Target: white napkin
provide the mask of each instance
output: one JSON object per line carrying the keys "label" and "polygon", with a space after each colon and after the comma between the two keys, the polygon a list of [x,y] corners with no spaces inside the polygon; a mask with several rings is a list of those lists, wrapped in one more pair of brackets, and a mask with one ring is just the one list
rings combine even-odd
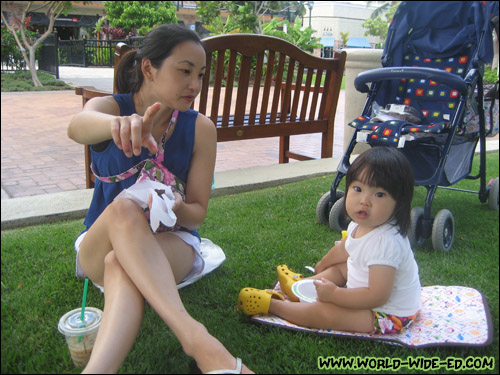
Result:
{"label": "white napkin", "polygon": [[[172,209],[175,201],[175,197],[170,186],[168,186],[157,181],[147,180],[143,180],[122,191],[114,198],[117,199],[128,198],[139,204],[142,209],[148,207],[148,202],[150,194],[152,195],[152,203],[150,213],[150,227],[155,233],[161,221],[166,227],[172,227],[175,225],[177,218]],[[156,190],[163,190],[164,192],[159,196]]]}

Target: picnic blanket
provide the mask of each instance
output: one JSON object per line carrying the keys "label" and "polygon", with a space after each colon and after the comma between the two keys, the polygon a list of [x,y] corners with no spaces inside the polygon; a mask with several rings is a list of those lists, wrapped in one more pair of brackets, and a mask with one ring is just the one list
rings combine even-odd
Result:
{"label": "picnic blanket", "polygon": [[[254,322],[267,324],[293,330],[303,331],[315,334],[376,340],[390,344],[396,344],[411,348],[418,348],[436,346],[486,346],[492,343],[493,337],[493,330],[490,313],[486,302],[482,294],[475,289],[461,286],[428,286],[422,288],[421,298],[422,306],[421,312],[411,326],[398,334],[366,334],[302,327],[275,316],[259,314],[252,317]],[[285,296],[278,283],[274,289]]]}

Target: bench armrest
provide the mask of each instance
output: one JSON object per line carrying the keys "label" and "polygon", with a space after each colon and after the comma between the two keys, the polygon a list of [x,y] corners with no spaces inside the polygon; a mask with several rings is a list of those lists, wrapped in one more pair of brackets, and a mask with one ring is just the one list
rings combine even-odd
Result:
{"label": "bench armrest", "polygon": [[76,87],[75,90],[75,94],[78,95],[82,96],[82,105],[85,105],[87,101],[88,101],[93,98],[97,97],[101,97],[111,95],[112,93],[102,90],[96,89],[95,87],[89,86],[82,86],[80,87]]}

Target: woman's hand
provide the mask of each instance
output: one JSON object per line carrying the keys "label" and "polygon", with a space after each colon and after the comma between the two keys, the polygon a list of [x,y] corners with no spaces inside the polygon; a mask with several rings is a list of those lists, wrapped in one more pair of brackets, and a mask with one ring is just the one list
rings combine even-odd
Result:
{"label": "woman's hand", "polygon": [[[174,196],[175,198],[174,203],[171,210],[175,212],[181,206],[184,201],[181,194],[177,192],[174,192]],[[151,212],[152,206],[152,194],[154,193],[150,193],[148,199],[148,207]]]}
{"label": "woman's hand", "polygon": [[180,208],[184,201],[181,194],[177,192],[175,192],[174,195],[175,199],[174,204],[172,208],[172,209],[174,212]]}
{"label": "woman's hand", "polygon": [[138,156],[141,154],[141,146],[146,147],[152,154],[156,154],[158,151],[157,143],[151,133],[154,118],[161,108],[161,104],[157,102],[146,109],[144,116],[134,114],[130,116],[116,116],[111,122],[111,132],[113,140],[117,147],[122,150],[127,157]]}

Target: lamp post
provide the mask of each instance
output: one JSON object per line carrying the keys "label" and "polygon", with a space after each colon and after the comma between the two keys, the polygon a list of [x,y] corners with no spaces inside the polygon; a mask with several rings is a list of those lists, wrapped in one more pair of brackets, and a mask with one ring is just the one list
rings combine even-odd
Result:
{"label": "lamp post", "polygon": [[311,27],[311,16],[312,10],[314,3],[314,1],[309,1],[307,4],[307,6],[309,10],[309,27]]}

